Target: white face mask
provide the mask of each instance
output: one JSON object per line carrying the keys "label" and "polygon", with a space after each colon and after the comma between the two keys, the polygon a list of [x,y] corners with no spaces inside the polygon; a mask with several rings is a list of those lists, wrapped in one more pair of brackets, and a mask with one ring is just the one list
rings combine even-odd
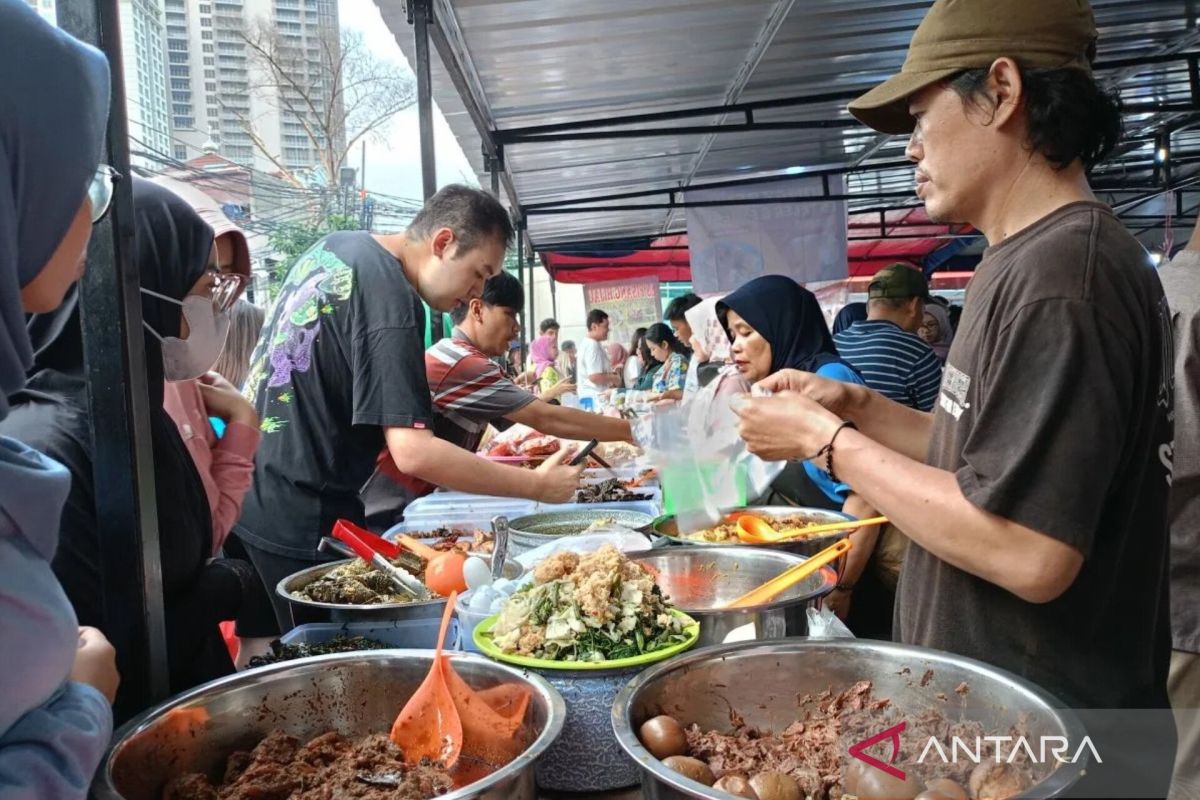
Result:
{"label": "white face mask", "polygon": [[176,336],[163,336],[143,320],[143,326],[161,342],[165,379],[172,382],[194,379],[203,375],[214,365],[222,350],[229,331],[230,321],[228,313],[216,313],[210,298],[197,295],[188,295],[182,302],[143,288],[143,293],[181,306],[189,331],[187,339],[181,339]]}

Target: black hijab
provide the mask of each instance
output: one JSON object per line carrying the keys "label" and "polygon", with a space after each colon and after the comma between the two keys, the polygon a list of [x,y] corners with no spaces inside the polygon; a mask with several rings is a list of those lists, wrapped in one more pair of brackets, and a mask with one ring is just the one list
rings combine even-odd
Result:
{"label": "black hijab", "polygon": [[834,319],[833,334],[838,334],[848,329],[857,322],[867,320],[867,307],[865,302],[855,302],[849,303],[841,309]]}
{"label": "black hijab", "polygon": [[[61,307],[50,313],[30,316],[26,325],[34,348],[34,363],[26,388],[12,398],[13,412],[0,426],[0,433],[18,434],[22,440],[64,464],[71,471],[72,485],[62,519],[60,543],[53,565],[83,625],[102,626],[103,596],[98,554],[102,543],[96,537],[93,466],[94,450],[88,408],[88,393],[77,290],[72,289]],[[175,425],[163,409],[164,382],[161,349],[157,338],[144,331],[164,597],[173,661],[194,658],[182,641],[200,632],[184,630],[195,621],[180,619],[179,609],[196,607],[195,591],[211,551],[211,513],[201,479]],[[133,177],[133,190],[136,234],[134,255],[143,287],[181,300],[206,270],[214,234],[187,203],[162,187]],[[143,318],[163,336],[180,334],[181,307],[143,294]],[[172,689],[190,681],[173,675],[186,673],[186,664],[172,664]]]}
{"label": "black hijab", "polygon": [[727,320],[728,311],[732,309],[770,344],[772,353],[771,374],[787,368],[813,372],[828,363],[845,363],[839,357],[818,301],[813,294],[790,278],[776,275],[769,275],[752,280],[725,297],[717,305],[718,318],[732,341]]}

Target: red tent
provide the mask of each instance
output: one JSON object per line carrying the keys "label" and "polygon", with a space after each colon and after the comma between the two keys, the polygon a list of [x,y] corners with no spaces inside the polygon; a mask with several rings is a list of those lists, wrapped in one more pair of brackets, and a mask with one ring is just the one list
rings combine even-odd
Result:
{"label": "red tent", "polygon": [[[969,228],[930,223],[923,206],[869,214],[856,214],[849,217],[848,261],[850,277],[873,275],[881,266],[898,261],[921,265],[930,254],[952,241],[951,235],[970,232]],[[559,282],[583,284],[656,275],[660,281],[690,281],[692,277],[686,235],[674,235],[653,240],[651,249],[633,249],[586,253],[542,253],[543,264],[554,279]],[[893,238],[882,238],[882,232]]]}

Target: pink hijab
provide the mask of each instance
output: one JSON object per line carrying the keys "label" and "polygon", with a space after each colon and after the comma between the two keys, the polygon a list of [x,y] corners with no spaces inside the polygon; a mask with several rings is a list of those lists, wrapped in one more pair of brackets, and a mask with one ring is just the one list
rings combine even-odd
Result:
{"label": "pink hijab", "polygon": [[546,368],[555,365],[555,361],[557,348],[556,341],[547,335],[540,335],[532,344],[530,353],[534,364],[535,376],[539,379]]}
{"label": "pink hijab", "polygon": [[624,346],[617,342],[610,342],[607,346],[607,353],[609,357],[611,367],[614,371],[623,369],[625,363],[628,357],[628,352]]}

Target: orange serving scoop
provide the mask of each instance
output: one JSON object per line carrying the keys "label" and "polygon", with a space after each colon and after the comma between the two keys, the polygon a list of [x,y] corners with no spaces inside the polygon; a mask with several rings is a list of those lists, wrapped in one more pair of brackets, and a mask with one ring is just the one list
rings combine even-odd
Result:
{"label": "orange serving scoop", "polygon": [[888,522],[888,517],[881,516],[865,519],[856,519],[776,531],[768,520],[745,512],[737,517],[737,532],[739,540],[744,543],[781,543],[798,537],[806,538],[816,535],[871,526]]}
{"label": "orange serving scoop", "polygon": [[424,575],[425,585],[440,596],[447,597],[453,592],[464,592],[467,588],[467,584],[463,573],[463,569],[467,556],[457,549],[445,552],[438,551],[404,534],[397,536],[396,541],[427,561]]}
{"label": "orange serving scoop", "polygon": [[525,745],[516,735],[522,726],[531,695],[526,688],[513,684],[502,684],[477,693],[465,682],[441,652],[458,593],[452,591],[443,614],[435,658],[427,677],[403,708],[393,724],[389,738],[403,751],[405,762],[415,764],[426,758],[442,763],[447,768],[453,767],[461,755],[495,766],[506,764],[519,754]]}
{"label": "orange serving scoop", "polygon": [[847,539],[841,539],[807,559],[803,563],[795,565],[740,597],[720,607],[727,609],[752,607],[769,602],[784,591],[851,550],[853,544]]}

